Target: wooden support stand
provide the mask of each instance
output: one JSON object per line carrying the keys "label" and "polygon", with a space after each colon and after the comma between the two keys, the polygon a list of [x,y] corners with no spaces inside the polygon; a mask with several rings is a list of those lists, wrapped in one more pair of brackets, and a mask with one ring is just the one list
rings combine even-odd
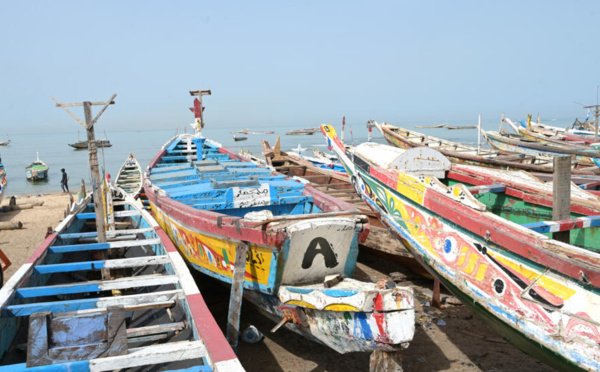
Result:
{"label": "wooden support stand", "polygon": [[402,351],[400,350],[393,352],[387,352],[380,350],[376,350],[371,353],[370,358],[370,365],[369,372],[403,372],[402,363]]}
{"label": "wooden support stand", "polygon": [[243,294],[243,287],[247,253],[248,247],[243,241],[236,248],[236,255],[234,267],[234,272],[232,280],[230,301],[228,315],[228,321],[226,334],[228,342],[236,352],[239,336],[239,332],[240,318]]}

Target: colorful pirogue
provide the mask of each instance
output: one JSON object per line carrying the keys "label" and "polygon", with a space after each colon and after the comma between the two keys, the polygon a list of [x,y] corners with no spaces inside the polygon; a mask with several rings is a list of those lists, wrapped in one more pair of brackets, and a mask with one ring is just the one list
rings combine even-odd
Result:
{"label": "colorful pirogue", "polygon": [[[375,143],[365,143],[347,151],[331,126],[323,125],[322,130],[330,147],[342,161],[356,188],[372,208],[380,212],[382,220],[407,246],[422,264],[441,279],[442,283],[505,338],[522,350],[561,370],[600,370],[600,253],[600,216],[600,200],[596,197],[572,185],[571,219],[552,222],[552,183],[544,183],[523,172],[502,171],[451,163],[437,151],[425,147],[407,151]],[[570,244],[551,239],[549,232],[570,231]]]}
{"label": "colorful pirogue", "polygon": [[[313,340],[317,340],[342,353],[356,351],[377,351],[394,352],[413,339],[414,327],[414,309],[412,289],[407,287],[382,288],[374,283],[364,283],[351,279],[355,268],[359,241],[364,241],[368,233],[368,220],[349,204],[332,198],[310,186],[253,163],[200,134],[200,121],[195,126],[196,133],[178,135],[167,142],[149,165],[143,186],[157,221],[169,235],[187,261],[197,270],[227,283],[232,283],[236,258],[242,246],[247,246],[242,294],[281,324]],[[347,278],[332,287],[328,277],[338,275]]]}
{"label": "colorful pirogue", "polygon": [[143,172],[141,167],[136,158],[131,153],[129,156],[121,167],[115,179],[115,185],[135,198],[139,196],[142,188]]}
{"label": "colorful pirogue", "polygon": [[0,292],[0,371],[146,371],[151,370],[232,372],[244,370],[207,307],[185,263],[168,237],[139,203],[119,189],[115,194],[125,195],[124,200],[114,200],[113,229],[106,232],[106,242],[98,242],[98,234],[95,228],[95,212],[91,195],[72,207],[72,212],[47,237],[27,261],[7,282]]}

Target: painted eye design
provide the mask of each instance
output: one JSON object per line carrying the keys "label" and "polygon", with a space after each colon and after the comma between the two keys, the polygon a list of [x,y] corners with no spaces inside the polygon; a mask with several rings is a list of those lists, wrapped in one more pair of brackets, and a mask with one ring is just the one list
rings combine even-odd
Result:
{"label": "painted eye design", "polygon": [[458,244],[455,238],[453,237],[447,237],[443,242],[442,247],[444,258],[448,261],[452,262],[456,260],[458,252]]}
{"label": "painted eye design", "polygon": [[504,294],[506,289],[506,285],[503,279],[499,278],[495,278],[497,279],[494,279],[492,286],[495,293],[499,295],[503,295]]}

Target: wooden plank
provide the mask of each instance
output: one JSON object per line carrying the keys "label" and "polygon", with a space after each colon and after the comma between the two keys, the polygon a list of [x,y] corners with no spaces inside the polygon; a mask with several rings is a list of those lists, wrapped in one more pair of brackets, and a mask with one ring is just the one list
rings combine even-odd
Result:
{"label": "wooden plank", "polygon": [[[110,238],[121,235],[141,234],[154,231],[154,228],[144,228],[140,229],[128,229],[108,231],[106,232],[107,239]],[[59,234],[58,236],[62,239],[78,238],[89,237],[97,237],[97,232],[86,232],[84,233],[79,233]],[[130,203],[125,203],[128,204]]]}
{"label": "wooden plank", "polygon": [[163,363],[201,358],[206,356],[206,347],[202,341],[182,341],[130,349],[128,355],[94,359],[89,361],[90,369],[91,372],[120,370],[126,368],[130,368],[148,365],[157,365]]}
{"label": "wooden plank", "polygon": [[521,225],[537,232],[544,233],[566,231],[577,229],[592,227],[600,227],[600,216],[584,216],[586,217],[581,217],[559,221],[545,221]]}
{"label": "wooden plank", "polygon": [[38,265],[34,267],[34,271],[39,274],[47,274],[63,272],[69,272],[90,270],[109,269],[124,268],[145,266],[152,265],[158,265],[170,263],[169,257],[165,255],[161,255],[159,256],[139,257],[120,259],[102,260],[56,264]]}
{"label": "wooden plank", "polygon": [[92,298],[77,300],[59,301],[14,305],[5,307],[1,315],[4,316],[28,316],[34,313],[39,312],[48,311],[53,313],[64,312],[82,311],[120,305],[124,307],[127,311],[131,311],[135,309],[150,308],[158,304],[173,303],[173,301],[183,295],[182,290],[172,290],[143,294],[129,295],[113,297]]}
{"label": "wooden plank", "polygon": [[138,337],[158,334],[162,333],[166,333],[180,331],[187,327],[185,322],[174,322],[176,323],[161,324],[149,326],[127,329],[127,337]]}
{"label": "wooden plank", "polygon": [[48,251],[52,253],[61,253],[76,252],[96,250],[105,250],[119,248],[127,248],[139,246],[161,244],[161,240],[157,238],[149,239],[107,242],[101,243],[92,243],[71,245],[57,246],[50,247]]}
{"label": "wooden plank", "polygon": [[[559,221],[569,219],[571,214],[571,156],[556,156],[554,160],[553,193],[552,217],[554,221]],[[570,242],[570,230],[562,230],[557,232],[552,232],[552,238],[566,243]]]}
{"label": "wooden plank", "polygon": [[16,298],[29,298],[77,293],[96,292],[109,290],[155,286],[174,284],[179,283],[179,278],[174,275],[148,275],[132,278],[120,278],[112,280],[107,280],[91,281],[79,283],[34,287],[21,288],[16,290]]}
{"label": "wooden plank", "polygon": [[243,295],[243,288],[246,262],[246,258],[248,247],[244,242],[240,242],[236,248],[236,256],[234,266],[234,271],[232,280],[230,300],[228,313],[227,338],[228,342],[235,351],[237,347],[239,336],[239,328]]}

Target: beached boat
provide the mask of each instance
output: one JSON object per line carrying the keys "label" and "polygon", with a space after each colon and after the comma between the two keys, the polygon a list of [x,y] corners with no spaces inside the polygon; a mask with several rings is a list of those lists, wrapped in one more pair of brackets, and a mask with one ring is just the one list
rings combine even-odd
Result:
{"label": "beached boat", "polygon": [[[76,141],[78,142],[67,144],[70,146],[76,149],[88,149],[88,141]],[[98,148],[103,147],[111,147],[112,145],[108,139],[98,139],[94,142],[96,142]]]}
{"label": "beached boat", "polygon": [[244,371],[208,309],[185,263],[168,237],[139,203],[129,196],[114,203],[115,230],[106,231],[108,242],[98,243],[93,205],[90,195],[72,207],[72,211],[35,251],[29,259],[7,282],[0,292],[0,371],[84,371],[145,370]]}
{"label": "beached boat", "polygon": [[31,181],[35,181],[46,180],[48,179],[48,173],[49,167],[44,162],[39,159],[39,153],[37,153],[37,160],[31,163],[25,167],[26,173],[26,178]]}
{"label": "beached boat", "polygon": [[[600,217],[600,198],[571,186],[571,219],[552,221],[552,183],[544,183],[524,172],[505,171],[465,165],[453,164],[437,151],[421,147],[407,151],[375,143],[366,143],[349,150],[345,149],[332,127],[325,124],[322,128],[328,144],[344,164],[357,190],[373,209],[379,212],[384,223],[402,240],[421,263],[440,279],[448,289],[506,339],[525,352],[559,370],[600,370],[600,253]],[[570,231],[569,243],[552,239],[549,233]]]}
{"label": "beached boat", "polygon": [[486,131],[482,130],[482,134],[490,146],[498,150],[518,153],[535,156],[570,156],[580,164],[585,167],[594,165],[600,166],[600,150],[596,150],[588,147],[575,146],[564,143],[543,142],[538,139],[529,138],[519,134],[515,134],[504,131],[499,132],[495,131]]}
{"label": "beached boat", "polygon": [[299,156],[281,151],[279,140],[272,149],[268,142],[263,140],[263,154],[266,164],[273,167],[277,172],[293,177],[299,177],[308,182],[315,188],[335,198],[351,204],[369,218],[370,231],[366,241],[360,244],[360,247],[392,255],[399,261],[409,264],[411,269],[421,273],[424,271],[412,264],[414,260],[402,243],[395,238],[379,220],[376,212],[372,211],[356,192],[347,175],[328,169],[315,166],[312,162],[306,160]]}
{"label": "beached boat", "polygon": [[304,129],[292,130],[291,132],[287,132],[286,135],[311,135],[320,130],[318,129],[320,128],[312,128],[308,129]]}
{"label": "beached boat", "polygon": [[[144,185],[154,216],[193,268],[243,290],[243,296],[281,325],[343,353],[356,351],[397,352],[412,339],[414,331],[414,310],[411,287],[384,288],[375,284],[346,279],[331,287],[331,277],[352,277],[355,268],[359,244],[368,236],[368,220],[352,205],[332,198],[309,185],[253,163],[200,134],[201,125],[196,125],[196,133],[178,135],[166,143],[147,168]],[[243,275],[234,281],[236,263]]]}
{"label": "beached boat", "polygon": [[599,140],[595,137],[593,131],[589,134],[577,134],[564,130],[560,131],[556,130],[561,128],[551,127],[541,124],[532,123],[529,118],[527,123],[520,120],[518,124],[507,118],[503,117],[502,121],[507,124],[517,133],[527,138],[543,142],[548,142],[561,145],[573,146],[577,147],[586,146],[599,142]]}
{"label": "beached boat", "polygon": [[137,198],[141,192],[142,186],[143,172],[141,167],[136,158],[131,153],[123,165],[121,167],[115,179],[115,185],[135,198]]}
{"label": "beached boat", "polygon": [[234,134],[233,137],[234,141],[238,142],[239,141],[244,141],[248,139],[247,135],[239,134]]}
{"label": "beached boat", "polygon": [[[482,148],[478,150],[477,147],[454,142],[406,129],[393,126],[385,123],[381,124],[374,122],[375,125],[391,145],[405,149],[416,147],[428,147],[437,150],[454,163],[469,164],[503,169],[522,170],[539,173],[553,173],[553,158],[549,156],[539,156]],[[600,169],[592,164],[573,161],[572,166],[572,173],[575,174],[596,176],[600,175]]]}

